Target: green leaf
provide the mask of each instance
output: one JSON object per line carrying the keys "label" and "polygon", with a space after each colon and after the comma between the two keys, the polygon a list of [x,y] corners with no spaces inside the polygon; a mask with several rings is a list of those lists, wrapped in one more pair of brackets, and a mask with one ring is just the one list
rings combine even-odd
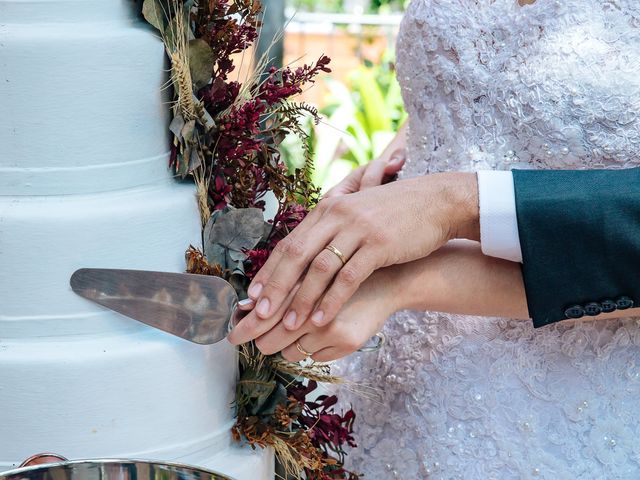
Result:
{"label": "green leaf", "polygon": [[196,39],[189,42],[189,63],[192,80],[196,87],[196,89],[200,89],[209,83],[212,77],[213,67],[215,60],[213,51],[204,39]]}
{"label": "green leaf", "polygon": [[392,129],[392,125],[389,116],[384,97],[372,71],[364,68],[358,72],[356,83],[357,89],[361,95],[369,133],[372,134],[376,131],[388,131]]}
{"label": "green leaf", "polygon": [[331,165],[326,175],[323,186],[323,191],[327,191],[332,187],[336,185],[343,179],[353,170],[354,164],[348,160],[340,159],[336,159]]}
{"label": "green leaf", "polygon": [[161,3],[157,0],[144,0],[142,8],[142,13],[145,19],[153,26],[160,31],[164,31],[165,25],[165,15]]}
{"label": "green leaf", "polygon": [[395,137],[396,133],[392,131],[379,131],[373,133],[371,141],[372,151],[373,158],[378,158],[384,151]]}

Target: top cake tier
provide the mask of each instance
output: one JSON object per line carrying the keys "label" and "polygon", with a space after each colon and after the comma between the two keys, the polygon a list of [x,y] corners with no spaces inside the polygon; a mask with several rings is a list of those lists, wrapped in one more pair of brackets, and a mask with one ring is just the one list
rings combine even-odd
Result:
{"label": "top cake tier", "polygon": [[0,146],[0,195],[54,195],[110,191],[158,182],[168,178],[168,92],[165,85],[167,67],[162,43],[138,17],[135,1],[127,0],[0,0]]}

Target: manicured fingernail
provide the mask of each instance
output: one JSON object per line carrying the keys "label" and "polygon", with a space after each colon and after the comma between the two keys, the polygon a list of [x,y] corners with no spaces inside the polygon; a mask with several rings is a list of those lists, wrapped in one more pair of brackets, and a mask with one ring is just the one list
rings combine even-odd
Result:
{"label": "manicured fingernail", "polygon": [[257,299],[262,291],[263,287],[263,285],[259,283],[255,283],[250,286],[247,293],[253,300]]}
{"label": "manicured fingernail", "polygon": [[285,317],[283,321],[284,322],[284,326],[288,329],[294,329],[296,325],[297,315],[295,311],[290,311]]}
{"label": "manicured fingernail", "polygon": [[324,313],[321,311],[317,311],[312,315],[311,320],[314,325],[320,326],[324,317]]}
{"label": "manicured fingernail", "polygon": [[269,314],[270,303],[269,299],[265,298],[264,298],[259,301],[259,302],[257,306],[256,311],[261,316],[265,317]]}
{"label": "manicured fingernail", "polygon": [[252,305],[254,302],[254,300],[250,298],[245,299],[241,300],[238,302],[238,306],[242,307],[246,307]]}

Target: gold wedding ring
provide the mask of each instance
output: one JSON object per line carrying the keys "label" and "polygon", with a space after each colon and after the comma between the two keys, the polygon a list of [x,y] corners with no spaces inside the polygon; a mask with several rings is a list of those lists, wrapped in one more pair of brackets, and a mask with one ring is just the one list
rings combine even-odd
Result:
{"label": "gold wedding ring", "polygon": [[325,247],[325,249],[330,251],[336,255],[341,261],[343,265],[344,266],[347,262],[346,258],[342,252],[334,246],[330,244]]}
{"label": "gold wedding ring", "polygon": [[313,353],[307,352],[301,345],[297,340],[296,342],[296,346],[297,350],[307,358],[312,357]]}

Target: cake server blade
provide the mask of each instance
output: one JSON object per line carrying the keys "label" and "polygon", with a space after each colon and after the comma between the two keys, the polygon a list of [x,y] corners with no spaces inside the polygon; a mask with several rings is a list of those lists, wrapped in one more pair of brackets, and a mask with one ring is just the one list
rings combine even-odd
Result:
{"label": "cake server blade", "polygon": [[229,283],[218,277],[189,274],[137,270],[115,269],[82,268],[73,273],[69,283],[73,291],[83,297],[126,316],[150,326],[198,344],[213,344],[225,338],[229,331],[231,318],[234,317],[238,299],[235,291]]}

